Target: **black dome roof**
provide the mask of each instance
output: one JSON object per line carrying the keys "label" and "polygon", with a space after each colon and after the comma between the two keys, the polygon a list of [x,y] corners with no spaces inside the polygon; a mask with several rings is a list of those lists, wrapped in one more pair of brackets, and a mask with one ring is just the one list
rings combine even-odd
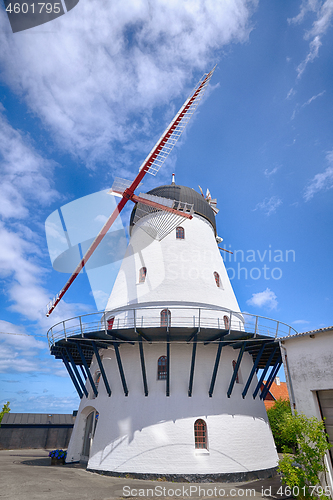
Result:
{"label": "black dome roof", "polygon": [[[215,216],[213,211],[208,202],[204,199],[205,198],[193,189],[188,187],[172,184],[170,185],[164,185],[153,189],[147,192],[149,194],[174,200],[185,202],[194,205],[194,213],[195,213],[203,217],[210,222],[213,228],[216,235],[216,229]],[[135,206],[131,215],[130,224],[131,228],[133,226],[133,222],[136,209]]]}

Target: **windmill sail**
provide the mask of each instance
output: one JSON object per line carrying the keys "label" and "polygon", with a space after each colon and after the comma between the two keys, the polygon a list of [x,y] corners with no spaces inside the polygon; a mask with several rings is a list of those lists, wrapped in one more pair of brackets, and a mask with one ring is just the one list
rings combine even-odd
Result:
{"label": "windmill sail", "polygon": [[184,104],[149,154],[142,164],[140,170],[149,162],[149,166],[148,173],[149,173],[155,176],[178,140],[196,109],[205,92],[216,66],[215,66],[211,72],[203,76],[193,91],[190,97],[186,100]]}
{"label": "windmill sail", "polygon": [[65,285],[59,293],[47,306],[47,316],[49,316],[74,281],[106,234],[126,204],[129,199],[135,202],[134,191],[139,185],[147,172],[155,175],[162,165],[183,131],[199,103],[205,91],[215,69],[215,66],[210,73],[204,75],[194,90],[193,94],[187,99],[168,127],[142,164],[136,177],[133,181],[122,193],[122,197],[117,206],[102,228]]}

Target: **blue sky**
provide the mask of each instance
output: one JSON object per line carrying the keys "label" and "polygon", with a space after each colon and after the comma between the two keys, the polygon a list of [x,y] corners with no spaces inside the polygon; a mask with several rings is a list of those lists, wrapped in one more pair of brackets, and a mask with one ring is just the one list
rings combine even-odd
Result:
{"label": "blue sky", "polygon": [[[0,344],[0,405],[9,400],[13,412],[72,412],[80,402],[62,364],[49,355],[45,334],[49,327],[62,319],[97,310],[86,275],[81,275],[50,318],[44,316],[46,303],[64,286],[67,276],[52,269],[45,236],[45,222],[48,216],[60,207],[83,197],[111,187],[114,177],[134,178],[142,161],[200,77],[218,63],[205,97],[181,140],[157,176],[145,180],[142,191],[170,181],[172,172],[176,172],[176,182],[197,189],[198,183],[218,199],[217,227],[225,248],[239,252],[225,255],[226,263],[241,310],[275,318],[303,331],[332,325],[332,265],[333,177],[332,92],[333,0],[261,1],[232,0],[228,2],[156,0],[153,4],[140,0],[102,2],[82,0],[73,10],[48,24],[13,35],[2,5],[0,11],[0,265],[1,289]],[[127,208],[122,219],[125,227],[130,214]]]}

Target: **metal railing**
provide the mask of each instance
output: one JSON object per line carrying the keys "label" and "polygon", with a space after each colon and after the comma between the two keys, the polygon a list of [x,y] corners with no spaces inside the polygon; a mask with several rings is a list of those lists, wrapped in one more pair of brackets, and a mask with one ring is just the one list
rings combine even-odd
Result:
{"label": "metal railing", "polygon": [[[223,308],[196,307],[186,306],[182,307],[178,306],[164,307],[160,306],[150,306],[124,307],[112,310],[92,313],[71,318],[58,323],[51,327],[47,333],[49,347],[55,345],[59,340],[68,339],[73,336],[82,336],[94,332],[108,333],[111,329],[108,325],[108,321],[113,317],[112,328],[117,330],[138,329],[154,328],[162,326],[167,327],[209,329],[236,331],[251,333],[255,336],[260,335],[268,336],[275,339],[297,334],[296,330],[285,323],[266,317],[233,311]],[[161,311],[165,311],[163,321],[161,315]]]}

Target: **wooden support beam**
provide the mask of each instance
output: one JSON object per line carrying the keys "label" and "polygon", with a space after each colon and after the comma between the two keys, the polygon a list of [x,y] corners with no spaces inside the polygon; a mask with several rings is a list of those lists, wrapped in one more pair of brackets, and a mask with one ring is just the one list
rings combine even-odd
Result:
{"label": "wooden support beam", "polygon": [[278,348],[278,346],[276,346],[274,350],[273,348],[272,351],[267,362],[259,381],[253,394],[253,398],[255,399],[264,379],[268,369]]}
{"label": "wooden support beam", "polygon": [[262,355],[266,346],[266,343],[262,343],[260,350],[256,358],[249,376],[243,391],[242,394],[243,399],[244,399],[248,391],[250,385],[252,381],[253,377],[256,372],[258,366]]}
{"label": "wooden support beam", "polygon": [[62,351],[61,354],[62,359],[69,374],[80,398],[81,400],[83,396],[83,393],[80,387],[71,368],[67,359],[66,356],[65,352]]}
{"label": "wooden support beam", "polygon": [[193,384],[194,372],[196,355],[197,341],[197,333],[195,333],[193,341],[192,352],[191,367],[190,372],[189,387],[188,392],[188,396],[191,397],[192,395]]}
{"label": "wooden support beam", "polygon": [[85,384],[81,378],[74,360],[68,347],[65,347],[66,353],[70,363],[71,363],[72,367],[73,370],[78,381],[79,382],[85,396],[88,397],[88,394]]}
{"label": "wooden support beam", "polygon": [[122,383],[125,396],[128,396],[128,390],[125,378],[125,376],[122,364],[120,355],[119,350],[118,342],[113,342],[113,345],[115,350],[118,367]]}
{"label": "wooden support beam", "polygon": [[217,373],[218,369],[223,345],[221,340],[220,338],[219,342],[216,356],[214,368],[213,372],[210,386],[209,391],[209,397],[212,397],[214,389]]}
{"label": "wooden support beam", "polygon": [[166,382],[166,396],[169,397],[170,395],[170,336],[168,332],[167,334],[167,364],[166,369],[167,373]]}
{"label": "wooden support beam", "polygon": [[100,369],[104,384],[109,397],[111,396],[111,390],[102,362],[98,349],[95,343],[96,342],[92,342],[92,346],[94,350],[95,356]]}
{"label": "wooden support beam", "polygon": [[80,356],[87,374],[90,384],[95,395],[96,398],[98,395],[98,391],[95,384],[91,374],[90,370],[83,352],[81,346],[79,342],[77,342],[76,345]]}
{"label": "wooden support beam", "polygon": [[272,369],[272,370],[268,379],[261,394],[260,395],[260,399],[265,399],[265,398],[269,391],[271,386],[273,383],[277,373],[280,368],[282,364],[282,358],[279,358]]}
{"label": "wooden support beam", "polygon": [[139,333],[138,335],[138,340],[140,356],[141,366],[143,382],[144,389],[144,393],[147,398],[148,395],[148,387],[146,373],[144,356],[144,352],[143,348],[142,337]]}
{"label": "wooden support beam", "polygon": [[237,360],[230,383],[227,393],[227,397],[230,398],[237,376],[240,365],[244,352],[245,347],[245,343],[243,343],[243,344],[240,351],[239,352]]}
{"label": "wooden support beam", "polygon": [[87,375],[85,371],[84,370],[83,365],[79,365],[81,371],[83,376],[84,380],[87,380]]}

